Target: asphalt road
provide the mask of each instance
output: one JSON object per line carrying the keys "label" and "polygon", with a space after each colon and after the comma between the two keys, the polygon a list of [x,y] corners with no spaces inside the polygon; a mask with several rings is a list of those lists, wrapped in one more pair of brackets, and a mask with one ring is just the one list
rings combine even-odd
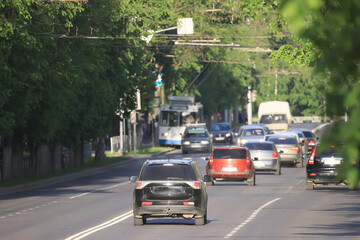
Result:
{"label": "asphalt road", "polygon": [[[194,226],[194,220],[170,219],[149,219],[147,224],[143,226],[133,226],[132,206],[132,194],[133,184],[128,181],[129,176],[138,174],[144,159],[135,159],[124,164],[98,173],[36,189],[1,196],[0,203],[0,239],[14,240],[25,239],[67,239],[107,240],[118,239],[251,239],[360,239],[360,204],[360,191],[350,191],[348,187],[343,185],[331,185],[318,187],[313,191],[306,190],[306,181],[305,168],[299,168],[287,166],[282,167],[282,175],[276,176],[271,173],[260,173],[256,175],[256,186],[249,186],[245,183],[231,182],[219,183],[207,187],[209,197],[208,208],[208,223],[203,226]],[[199,164],[201,170],[205,174],[206,153],[198,153],[183,155],[178,150],[162,157],[180,158],[191,157]]]}

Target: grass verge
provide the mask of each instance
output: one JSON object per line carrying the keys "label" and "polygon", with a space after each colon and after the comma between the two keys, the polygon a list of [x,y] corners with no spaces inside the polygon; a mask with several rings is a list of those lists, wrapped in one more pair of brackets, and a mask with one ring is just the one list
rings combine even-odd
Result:
{"label": "grass verge", "polygon": [[[130,155],[135,153],[133,152],[129,152],[122,156],[118,156],[118,153],[107,153],[105,158],[101,161],[97,162],[94,161],[94,157],[89,157],[84,160],[84,165],[79,167],[64,169],[60,171],[43,174],[22,177],[22,178],[0,181],[0,188],[10,187],[13,186],[25,184],[45,179],[47,179],[72,173],[80,172],[85,169],[87,169],[104,166],[119,162],[124,161],[130,158],[129,154]],[[136,154],[153,154],[157,153],[171,149],[172,148],[160,147],[155,147],[153,148],[139,149]]]}

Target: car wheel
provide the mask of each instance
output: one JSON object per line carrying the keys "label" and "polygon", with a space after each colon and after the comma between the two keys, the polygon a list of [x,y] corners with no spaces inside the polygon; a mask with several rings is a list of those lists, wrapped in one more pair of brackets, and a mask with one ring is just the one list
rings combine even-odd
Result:
{"label": "car wheel", "polygon": [[210,182],[205,182],[206,186],[209,186],[214,185],[213,182],[214,181],[208,181]]}
{"label": "car wheel", "polygon": [[142,217],[140,218],[138,218],[134,216],[134,225],[136,226],[140,226],[146,223],[146,219]]}
{"label": "car wheel", "polygon": [[309,181],[308,180],[306,184],[308,184],[306,186],[308,191],[309,190],[313,190],[314,189],[314,185],[313,182]]}
{"label": "car wheel", "polygon": [[281,175],[281,165],[279,164],[277,169],[274,174],[275,175]]}
{"label": "car wheel", "polygon": [[250,179],[247,180],[248,185],[251,186],[255,186],[255,174],[256,176],[255,171],[253,175]]}
{"label": "car wheel", "polygon": [[195,218],[195,225],[199,226],[201,225],[205,225],[207,220],[207,217],[205,213],[203,216],[199,218]]}
{"label": "car wheel", "polygon": [[303,162],[301,158],[301,161],[296,163],[296,167],[298,168],[302,168],[303,166]]}

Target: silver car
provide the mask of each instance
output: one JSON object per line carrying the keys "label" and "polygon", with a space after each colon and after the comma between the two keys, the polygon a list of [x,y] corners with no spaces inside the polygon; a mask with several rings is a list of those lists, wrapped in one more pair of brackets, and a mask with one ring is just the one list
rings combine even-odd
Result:
{"label": "silver car", "polygon": [[288,131],[280,133],[278,134],[283,134],[287,135],[288,134],[292,135],[297,135],[298,137],[299,144],[301,148],[303,154],[307,153],[308,145],[308,144],[307,140],[302,131],[297,130],[293,129],[289,129]]}
{"label": "silver car", "polygon": [[265,135],[270,134],[270,130],[264,125],[260,124],[253,124],[249,125],[246,125],[241,127],[237,135],[237,140],[236,142],[238,146],[243,146],[246,142],[251,141],[263,141]]}
{"label": "silver car", "polygon": [[296,136],[288,135],[277,135],[277,134],[268,138],[268,141],[270,141],[274,143],[280,155],[281,163],[286,163],[296,165],[296,167],[301,168],[303,167],[303,160],[302,151]]}
{"label": "silver car", "polygon": [[256,172],[257,171],[274,171],[274,175],[279,175],[281,174],[281,170],[280,157],[276,147],[274,143],[269,141],[262,142],[254,141],[250,141],[246,143],[245,142],[244,147],[248,148],[255,167]]}

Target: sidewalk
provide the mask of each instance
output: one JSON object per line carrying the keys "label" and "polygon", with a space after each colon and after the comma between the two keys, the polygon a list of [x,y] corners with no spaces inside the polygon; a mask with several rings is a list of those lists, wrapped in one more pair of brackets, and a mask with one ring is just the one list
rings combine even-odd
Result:
{"label": "sidewalk", "polygon": [[99,167],[85,169],[75,173],[71,173],[60,176],[53,177],[48,179],[44,179],[37,181],[25,184],[18,185],[10,187],[0,188],[0,196],[1,196],[22,191],[26,191],[38,188],[45,187],[50,185],[72,180],[83,177],[104,172],[110,169],[116,168],[126,164],[131,161],[139,159],[149,158],[159,156],[165,154],[174,150],[175,149],[171,149],[165,151],[153,154],[138,154],[124,155],[121,157],[128,157],[129,159],[119,162]]}

